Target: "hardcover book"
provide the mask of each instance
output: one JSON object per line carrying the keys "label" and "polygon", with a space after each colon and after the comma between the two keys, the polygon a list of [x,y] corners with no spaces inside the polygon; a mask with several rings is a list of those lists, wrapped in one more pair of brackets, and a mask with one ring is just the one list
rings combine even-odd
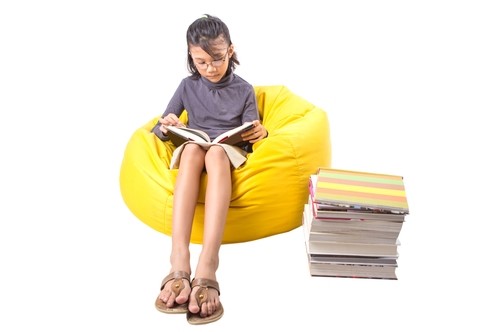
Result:
{"label": "hardcover book", "polygon": [[[366,229],[359,228],[357,232],[353,232],[346,227],[343,230],[331,228],[325,228],[321,231],[317,231],[313,224],[315,221],[310,213],[308,204],[305,204],[302,217],[303,221],[303,228],[307,253],[310,255],[355,256],[372,257],[390,257],[394,258],[398,256],[398,250],[399,243],[398,236],[398,232],[387,233],[370,231]],[[333,227],[336,223],[333,221],[328,224]],[[389,222],[393,224],[402,224],[398,223]],[[352,223],[348,221],[347,224]]]}
{"label": "hardcover book", "polygon": [[386,213],[408,214],[409,210],[404,184],[402,176],[374,173],[352,171],[326,168],[320,168],[317,174],[316,183],[313,200],[318,204],[328,205],[331,208],[336,207],[337,209],[363,211],[361,210],[374,211]]}
{"label": "hardcover book", "polygon": [[306,217],[304,220],[309,226],[310,232],[336,232],[347,233],[354,232],[367,232],[371,234],[389,234],[390,237],[397,237],[402,229],[403,222],[377,218],[372,219],[360,218],[344,216],[340,218],[319,218],[315,217],[312,211],[312,202],[304,205],[303,211]]}
{"label": "hardcover book", "polygon": [[210,137],[204,131],[187,127],[167,126],[168,134],[167,134],[173,144],[177,147],[188,141],[198,142],[202,143],[225,144],[239,146],[247,143],[242,139],[241,134],[253,128],[254,126],[252,122],[246,122],[240,126],[227,131],[221,134],[211,141]]}
{"label": "hardcover book", "polygon": [[396,272],[397,264],[396,259],[388,258],[379,258],[375,257],[371,258],[365,257],[337,256],[325,257],[327,256],[309,256],[309,264],[310,274],[313,276],[336,277],[366,278],[373,279],[386,279],[397,280]]}

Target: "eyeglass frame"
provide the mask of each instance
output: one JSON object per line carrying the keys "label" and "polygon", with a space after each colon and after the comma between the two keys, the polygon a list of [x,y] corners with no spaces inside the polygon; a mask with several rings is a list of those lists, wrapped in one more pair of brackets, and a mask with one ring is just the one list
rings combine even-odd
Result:
{"label": "eyeglass frame", "polygon": [[[227,50],[225,54],[222,58],[214,60],[210,62],[205,62],[201,64],[197,63],[198,62],[193,61],[194,65],[199,69],[203,70],[207,70],[211,65],[214,68],[218,68],[222,66],[225,63],[227,55],[228,55],[230,48],[227,48]],[[219,62],[219,64],[214,64],[217,62]]]}

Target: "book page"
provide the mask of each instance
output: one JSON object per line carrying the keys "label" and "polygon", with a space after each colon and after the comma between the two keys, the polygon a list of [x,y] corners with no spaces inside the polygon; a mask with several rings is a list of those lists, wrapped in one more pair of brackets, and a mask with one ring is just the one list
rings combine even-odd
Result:
{"label": "book page", "polygon": [[241,136],[242,133],[253,128],[254,126],[252,122],[246,122],[240,126],[225,132],[220,135],[213,140],[213,143],[222,143],[232,145],[236,145],[242,142],[243,142],[243,140]]}
{"label": "book page", "polygon": [[[210,138],[209,137],[205,132],[195,129],[186,127],[182,127],[168,126],[167,129],[170,137],[171,139],[173,135],[179,136],[185,140],[189,140],[199,142],[210,142]],[[171,140],[175,143],[174,139]]]}

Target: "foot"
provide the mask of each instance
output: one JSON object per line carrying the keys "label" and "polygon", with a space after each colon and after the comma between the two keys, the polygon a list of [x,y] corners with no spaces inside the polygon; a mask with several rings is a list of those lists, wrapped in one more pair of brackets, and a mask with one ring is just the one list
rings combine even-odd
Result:
{"label": "foot", "polygon": [[159,311],[172,313],[173,312],[184,313],[187,311],[187,303],[191,291],[190,282],[190,274],[183,271],[175,271],[177,272],[172,272],[164,278],[161,284],[161,291],[156,301],[156,306]]}
{"label": "foot", "polygon": [[212,279],[202,278],[194,278],[191,284],[192,289],[188,308],[189,312],[187,318],[190,324],[204,324],[218,320],[223,315],[223,308],[219,298],[220,293],[218,282]]}

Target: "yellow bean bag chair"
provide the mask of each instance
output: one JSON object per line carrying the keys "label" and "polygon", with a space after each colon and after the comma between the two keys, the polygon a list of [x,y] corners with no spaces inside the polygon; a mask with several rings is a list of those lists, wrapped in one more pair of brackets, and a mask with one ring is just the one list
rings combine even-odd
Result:
{"label": "yellow bean bag chair", "polygon": [[[302,225],[302,211],[308,197],[308,185],[309,175],[316,172],[319,167],[330,167],[331,159],[331,142],[328,118],[326,112],[293,93],[286,86],[256,86],[255,90],[260,114],[262,122],[269,132],[269,137],[254,144],[253,149],[244,165],[232,171],[233,190],[223,240],[224,244],[250,241],[290,231]],[[120,172],[120,190],[125,203],[132,213],[140,220],[152,228],[167,235],[172,235],[172,211],[175,179],[179,170],[169,170],[169,164],[174,147],[169,141],[163,143],[150,131],[157,121],[157,116],[135,131],[126,146]],[[208,175],[202,175],[201,188],[195,213],[191,243],[202,243],[204,211],[203,206]],[[182,117],[185,122],[188,115],[185,111]]]}

